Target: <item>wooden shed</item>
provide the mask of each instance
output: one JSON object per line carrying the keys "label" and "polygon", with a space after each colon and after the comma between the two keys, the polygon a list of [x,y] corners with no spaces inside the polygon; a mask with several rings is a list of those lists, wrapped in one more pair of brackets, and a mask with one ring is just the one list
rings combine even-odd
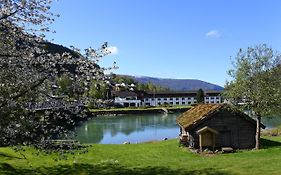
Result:
{"label": "wooden shed", "polygon": [[[223,147],[230,147],[234,149],[248,149],[256,147],[255,146],[256,122],[257,121],[240,111],[233,108],[226,104],[199,104],[182,114],[177,118],[177,122],[180,127],[180,135],[188,135],[188,146],[198,149],[199,147],[201,150],[206,148],[215,149],[213,148],[220,149]],[[264,130],[265,127],[262,123],[261,126]]]}

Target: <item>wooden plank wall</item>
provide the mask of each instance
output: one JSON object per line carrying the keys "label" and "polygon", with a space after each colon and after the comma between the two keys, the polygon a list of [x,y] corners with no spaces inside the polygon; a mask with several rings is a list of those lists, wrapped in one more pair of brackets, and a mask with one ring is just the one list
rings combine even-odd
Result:
{"label": "wooden plank wall", "polygon": [[253,148],[255,145],[255,133],[256,131],[255,124],[252,123],[240,116],[234,116],[236,115],[226,110],[222,110],[209,119],[201,123],[194,128],[189,131],[188,132],[194,137],[195,147],[196,148],[200,147],[199,146],[199,135],[195,132],[203,127],[207,126],[218,131],[219,132],[217,136],[216,137],[216,147],[219,147],[230,146],[236,149],[246,149]]}

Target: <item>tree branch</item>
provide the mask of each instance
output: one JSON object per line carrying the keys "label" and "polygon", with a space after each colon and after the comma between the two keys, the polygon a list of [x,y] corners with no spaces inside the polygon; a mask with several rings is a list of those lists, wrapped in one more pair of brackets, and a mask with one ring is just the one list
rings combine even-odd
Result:
{"label": "tree branch", "polygon": [[[26,88],[23,90],[15,94],[10,96],[11,97],[9,98],[14,100],[20,97],[21,97],[31,90],[35,89],[36,88],[42,84],[47,78],[48,77],[44,77],[34,82],[34,84],[30,87]],[[0,108],[4,107],[6,104],[7,106],[8,100],[6,100],[2,102],[0,106]]]}
{"label": "tree branch", "polygon": [[0,16],[0,21],[6,19],[11,16],[17,13],[18,11],[19,10],[15,10],[15,11],[9,14],[4,14],[1,18]]}

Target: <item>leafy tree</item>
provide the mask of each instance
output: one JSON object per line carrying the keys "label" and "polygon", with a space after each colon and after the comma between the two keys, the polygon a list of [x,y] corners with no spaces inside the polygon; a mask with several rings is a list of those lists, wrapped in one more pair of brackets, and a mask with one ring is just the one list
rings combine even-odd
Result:
{"label": "leafy tree", "polygon": [[280,114],[281,100],[281,91],[280,87],[281,82],[280,65],[280,61],[281,55],[271,49],[265,45],[259,45],[255,47],[250,47],[245,50],[240,49],[233,63],[233,69],[229,70],[229,74],[233,79],[226,84],[225,91],[225,95],[228,100],[235,105],[244,107],[244,108],[252,110],[257,119],[256,144],[256,149],[260,148],[260,127],[261,117],[264,117],[270,115]]}
{"label": "leafy tree", "polygon": [[[56,53],[49,51],[43,33],[51,31],[48,27],[54,20],[57,15],[53,14],[50,10],[51,0],[0,0],[0,114],[1,118],[0,123],[0,145],[32,144],[36,146],[41,146],[44,141],[51,139],[59,135],[67,135],[67,130],[75,121],[75,117],[84,115],[82,110],[75,108],[70,108],[72,102],[61,96],[60,90],[67,91],[69,86],[66,79],[63,82],[57,81],[65,76],[71,81],[71,91],[80,94],[76,99],[80,104],[84,104],[87,100],[82,94],[89,90],[91,81],[105,81],[107,78],[104,73],[105,68],[98,67],[98,61],[103,57],[111,53],[107,48],[107,42],[97,49],[87,48],[83,55],[79,50],[72,47],[72,53],[67,52],[63,53]],[[44,112],[36,112],[35,109],[45,107],[46,103],[53,105],[58,104],[67,110],[56,110],[52,109]],[[62,89],[57,89],[60,85],[64,84]]]}
{"label": "leafy tree", "polygon": [[200,88],[197,92],[196,96],[197,102],[198,103],[204,103],[204,91]]}
{"label": "leafy tree", "polygon": [[146,83],[137,83],[137,89],[139,90],[143,90],[153,92],[160,92],[169,91],[169,88],[161,87],[163,86],[156,85],[150,82]]}
{"label": "leafy tree", "polygon": [[66,95],[70,97],[74,97],[74,94],[72,86],[73,82],[72,81],[68,76],[64,75],[58,78],[58,80],[57,85],[58,83],[58,88],[59,94]]}
{"label": "leafy tree", "polygon": [[89,92],[89,96],[91,97],[95,100],[96,99],[105,99],[106,97],[106,85],[103,83],[93,82]]}
{"label": "leafy tree", "polygon": [[[125,83],[123,84],[129,85],[133,84],[135,85],[137,90],[153,91],[158,92],[169,91],[169,88],[161,87],[163,86],[156,85],[150,82],[146,83],[141,83],[137,82],[132,78],[129,76],[121,75],[117,75],[113,74],[115,75],[111,75],[113,84],[114,83],[117,84]],[[126,90],[126,87],[120,87],[121,90]]]}

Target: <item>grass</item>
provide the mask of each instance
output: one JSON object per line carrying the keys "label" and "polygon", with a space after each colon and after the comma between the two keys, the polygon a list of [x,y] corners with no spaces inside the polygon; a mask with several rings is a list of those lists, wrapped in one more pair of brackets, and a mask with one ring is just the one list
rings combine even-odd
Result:
{"label": "grass", "polygon": [[48,155],[41,154],[36,155],[35,150],[31,148],[27,148],[25,154],[26,160],[20,154],[15,152],[10,148],[0,148],[0,174],[64,174],[66,175],[71,174],[75,175],[94,174],[100,175],[121,174],[129,175],[130,174],[142,175],[159,174],[163,175],[178,174],[188,174],[195,175],[199,174],[212,175],[224,175],[249,174],[266,175],[281,174],[281,136],[276,137],[266,137],[262,139],[263,149],[260,150],[240,151],[230,154],[218,154],[214,156],[205,156],[192,153],[185,147],[178,147],[177,140],[173,140],[126,145],[110,145],[94,144],[89,148],[89,152],[82,154],[69,155],[67,160],[54,161],[58,157],[56,154]]}

